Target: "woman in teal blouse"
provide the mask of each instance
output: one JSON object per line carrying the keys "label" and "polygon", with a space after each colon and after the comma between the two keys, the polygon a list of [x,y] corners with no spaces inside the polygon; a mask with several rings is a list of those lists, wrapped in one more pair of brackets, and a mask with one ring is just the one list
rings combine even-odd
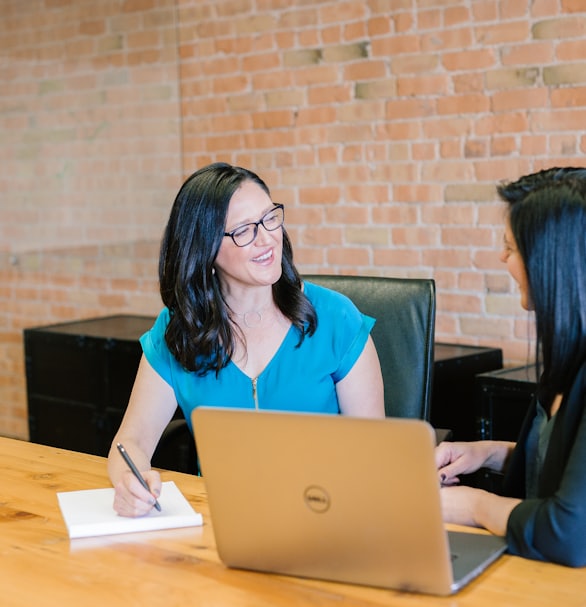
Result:
{"label": "woman in teal blouse", "polygon": [[[123,516],[141,516],[151,509],[162,485],[158,473],[150,468],[150,460],[161,435],[179,403],[189,423],[191,410],[200,405],[268,409],[384,417],[383,385],[379,362],[370,333],[374,320],[360,313],[348,298],[319,286],[302,282],[293,262],[292,246],[284,226],[284,207],[272,201],[268,187],[254,172],[218,162],[196,172],[186,180],[177,195],[163,236],[159,266],[160,293],[165,306],[151,330],[141,338],[143,353],[129,405],[110,452],[108,467],[115,490],[114,509]],[[149,484],[150,492],[143,488],[127,469],[114,447],[122,442]]]}
{"label": "woman in teal blouse", "polygon": [[297,330],[291,326],[275,354],[258,376],[250,377],[232,360],[217,373],[209,373],[199,376],[183,368],[170,352],[164,338],[170,312],[165,308],[158,317],[153,328],[141,338],[144,356],[156,372],[171,386],[186,419],[191,425],[191,412],[199,405],[268,409],[322,413],[341,413],[335,385],[348,374],[360,356],[367,342],[374,320],[361,314],[346,296],[305,281],[303,291],[314,308],[319,322],[316,332],[299,343]]}

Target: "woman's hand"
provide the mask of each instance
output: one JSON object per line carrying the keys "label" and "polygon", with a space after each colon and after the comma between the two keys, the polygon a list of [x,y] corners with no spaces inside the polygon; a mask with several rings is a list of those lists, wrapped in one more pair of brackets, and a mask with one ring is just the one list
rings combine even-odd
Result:
{"label": "woman's hand", "polygon": [[502,470],[514,444],[502,441],[446,442],[436,446],[435,457],[441,484],[446,485],[459,484],[459,475],[472,473],[483,467],[498,471]]}
{"label": "woman's hand", "polygon": [[455,487],[444,487],[440,492],[443,518],[444,522],[468,526],[482,526],[477,519],[477,507],[482,494],[481,490],[466,486],[459,486]]}
{"label": "woman's hand", "polygon": [[113,506],[115,511],[121,516],[132,517],[139,517],[148,514],[152,509],[161,492],[161,479],[158,472],[152,469],[141,473],[143,477],[149,486],[150,492],[145,489],[134,475],[129,471],[125,471],[114,486],[115,494]]}
{"label": "woman's hand", "polygon": [[480,489],[467,486],[448,486],[442,488],[440,492],[443,518],[446,523],[477,527],[482,527],[497,535],[506,536],[508,517],[514,508],[521,500],[514,498],[503,497]]}
{"label": "woman's hand", "polygon": [[440,479],[442,485],[453,485],[459,483],[459,475],[473,473],[483,466],[487,458],[486,448],[482,443],[476,442],[442,442],[436,448],[435,457]]}

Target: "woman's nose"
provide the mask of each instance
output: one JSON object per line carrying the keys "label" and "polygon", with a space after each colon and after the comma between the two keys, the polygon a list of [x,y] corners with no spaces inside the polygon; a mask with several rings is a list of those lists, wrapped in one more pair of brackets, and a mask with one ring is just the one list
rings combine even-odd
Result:
{"label": "woman's nose", "polygon": [[271,232],[266,229],[262,223],[258,227],[257,236],[254,243],[266,243],[271,241],[273,237]]}

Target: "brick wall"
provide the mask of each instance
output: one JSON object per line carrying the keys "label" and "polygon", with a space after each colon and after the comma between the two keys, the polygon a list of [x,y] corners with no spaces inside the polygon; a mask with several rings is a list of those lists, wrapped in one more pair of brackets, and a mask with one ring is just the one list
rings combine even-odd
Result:
{"label": "brick wall", "polygon": [[494,183],[551,165],[581,164],[586,134],[586,8],[581,0],[306,0],[298,3],[281,0],[0,0],[0,197],[0,434],[27,436],[21,328],[118,312],[155,313],[159,305],[156,289],[156,247],[171,201],[184,176],[210,161],[225,160],[257,170],[272,188],[274,199],[287,205],[287,223],[301,271],[434,277],[438,296],[437,337],[441,340],[503,347],[507,364],[523,362],[532,355],[531,323],[519,306],[516,288],[497,259],[502,235],[502,208],[495,198]]}

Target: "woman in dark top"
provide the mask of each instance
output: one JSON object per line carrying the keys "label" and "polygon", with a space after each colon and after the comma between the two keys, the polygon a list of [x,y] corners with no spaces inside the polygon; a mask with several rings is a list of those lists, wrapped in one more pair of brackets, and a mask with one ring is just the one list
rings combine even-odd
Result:
{"label": "woman in dark top", "polygon": [[[537,398],[530,408],[516,444],[500,441],[482,441],[467,443],[443,443],[437,447],[436,460],[442,485],[442,503],[445,521],[484,527],[496,534],[505,535],[511,554],[578,567],[586,565],[586,188],[586,168],[554,168],[525,176],[512,184],[498,186],[499,195],[508,204],[503,251],[500,257],[519,286],[522,308],[534,311],[536,326],[536,356],[539,372]],[[458,486],[458,475],[474,472],[482,467],[505,472],[502,496],[471,487]]]}

